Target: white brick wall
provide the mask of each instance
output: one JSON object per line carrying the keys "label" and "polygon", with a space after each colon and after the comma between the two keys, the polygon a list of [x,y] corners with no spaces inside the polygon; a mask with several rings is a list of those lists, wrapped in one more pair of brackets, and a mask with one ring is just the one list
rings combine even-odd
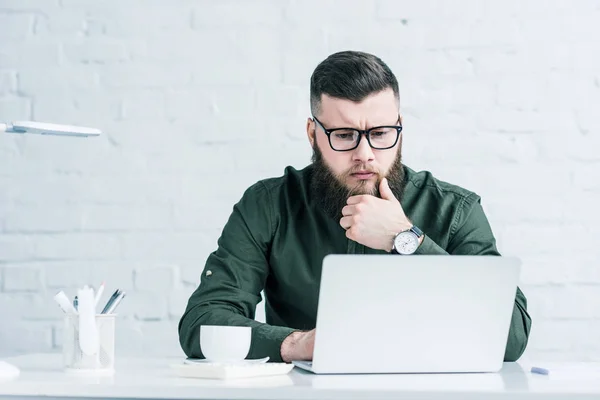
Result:
{"label": "white brick wall", "polygon": [[258,179],[281,174],[285,165],[304,166],[311,157],[304,130],[308,109],[308,82],[315,65],[330,53],[350,48],[377,53],[394,69],[400,84],[405,125],[404,162],[416,169],[423,169],[480,193],[503,253],[520,255],[524,258],[523,285],[534,321],[528,355],[543,359],[600,360],[600,271],[599,260],[600,144],[600,3],[596,1],[455,1],[369,0],[350,2],[339,0],[176,1],[0,0],[0,120],[29,118],[102,127],[105,136],[88,140],[3,135],[0,145],[0,356],[31,351],[52,351],[61,347],[60,313],[50,298],[61,287],[72,296],[77,285],[107,283],[107,297],[118,285],[129,293],[121,308],[118,343],[120,353],[180,354],[176,326],[208,253],[214,249],[221,227],[244,189]]}

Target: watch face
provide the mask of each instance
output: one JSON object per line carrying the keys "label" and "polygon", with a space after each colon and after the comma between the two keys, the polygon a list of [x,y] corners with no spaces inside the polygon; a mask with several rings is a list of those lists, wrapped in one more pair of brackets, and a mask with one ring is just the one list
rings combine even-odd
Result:
{"label": "watch face", "polygon": [[418,247],[418,239],[416,235],[409,231],[400,233],[395,240],[395,247],[397,251],[401,254],[413,254]]}

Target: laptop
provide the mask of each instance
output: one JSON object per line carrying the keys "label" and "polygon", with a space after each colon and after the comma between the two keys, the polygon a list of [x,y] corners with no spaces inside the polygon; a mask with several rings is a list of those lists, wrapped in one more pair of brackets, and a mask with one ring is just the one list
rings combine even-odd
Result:
{"label": "laptop", "polygon": [[383,255],[328,255],[324,258],[319,293],[313,361],[293,361],[294,366],[319,374],[385,373],[446,373],[497,372],[502,368],[522,261],[517,258],[498,256],[420,255],[407,256]]}

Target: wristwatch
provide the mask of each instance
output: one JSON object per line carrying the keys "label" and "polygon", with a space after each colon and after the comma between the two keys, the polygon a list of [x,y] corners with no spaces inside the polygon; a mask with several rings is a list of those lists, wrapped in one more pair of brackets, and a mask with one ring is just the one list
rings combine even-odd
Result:
{"label": "wristwatch", "polygon": [[407,255],[413,254],[418,248],[420,244],[420,240],[424,233],[417,227],[413,225],[409,230],[403,231],[397,234],[393,242],[392,253],[396,254]]}

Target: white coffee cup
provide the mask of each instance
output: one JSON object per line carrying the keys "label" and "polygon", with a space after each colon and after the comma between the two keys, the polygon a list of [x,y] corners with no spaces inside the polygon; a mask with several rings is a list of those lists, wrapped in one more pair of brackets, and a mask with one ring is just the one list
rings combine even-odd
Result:
{"label": "white coffee cup", "polygon": [[200,331],[200,347],[203,354],[206,359],[213,362],[230,362],[241,361],[245,359],[250,349],[251,341],[251,327],[241,326],[202,325]]}

